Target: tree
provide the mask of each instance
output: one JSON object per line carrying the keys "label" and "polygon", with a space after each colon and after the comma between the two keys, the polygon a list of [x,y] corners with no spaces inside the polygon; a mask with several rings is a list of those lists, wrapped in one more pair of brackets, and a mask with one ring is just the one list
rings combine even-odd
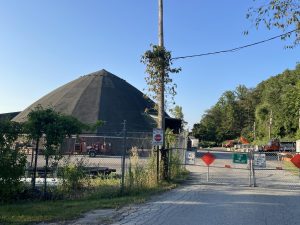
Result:
{"label": "tree", "polygon": [[21,153],[19,149],[15,143],[18,137],[22,133],[22,128],[21,124],[6,120],[8,121],[0,121],[0,200],[7,200],[21,188],[20,178],[24,175],[25,171],[26,157],[23,153]]}
{"label": "tree", "polygon": [[[299,44],[300,40],[300,12],[299,7],[300,9],[300,4],[299,0],[268,0],[262,4],[249,8],[246,16],[258,29],[260,25],[264,25],[267,29],[276,28],[284,32],[285,32],[289,29],[295,30],[297,32],[289,33],[281,38],[286,39],[293,36],[293,43],[287,47],[291,48]],[[259,2],[259,0],[252,0],[255,2]]]}
{"label": "tree", "polygon": [[228,139],[233,139],[237,138],[241,135],[250,140],[254,138],[254,121],[255,123],[255,141],[260,142],[264,142],[269,139],[269,135],[274,138],[278,138],[289,141],[296,140],[299,136],[300,132],[299,123],[300,97],[300,67],[298,64],[294,70],[286,70],[282,73],[272,77],[258,84],[255,88],[249,89],[240,84],[234,91],[227,91],[221,96],[219,100],[211,109],[207,110],[199,123],[194,125],[193,132],[194,136],[199,138],[204,141],[215,141],[219,142]]}
{"label": "tree", "polygon": [[182,107],[177,105],[172,109],[170,110],[171,114],[177,119],[180,119],[182,121],[181,128],[182,129],[184,129],[185,125],[187,125],[187,123],[184,119],[184,115],[182,109]]}
{"label": "tree", "polygon": [[49,158],[53,156],[58,156],[59,152],[59,147],[62,142],[66,136],[70,136],[72,134],[80,134],[83,129],[88,129],[89,127],[79,121],[75,118],[71,116],[63,115],[57,112],[50,108],[43,109],[41,106],[38,106],[28,114],[28,120],[25,125],[30,138],[36,141],[35,156],[35,160],[33,173],[32,180],[32,188],[35,189],[35,181],[37,169],[37,161],[38,157],[40,140],[43,138],[44,140],[44,152],[46,164],[45,169],[45,192],[46,190],[46,183],[47,173]]}

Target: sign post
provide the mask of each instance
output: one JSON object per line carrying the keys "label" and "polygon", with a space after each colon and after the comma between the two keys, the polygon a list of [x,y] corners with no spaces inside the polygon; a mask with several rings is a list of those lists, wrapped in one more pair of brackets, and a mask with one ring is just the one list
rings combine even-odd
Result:
{"label": "sign post", "polygon": [[209,168],[210,164],[212,164],[214,162],[215,158],[215,156],[209,152],[208,152],[204,154],[201,158],[207,166],[207,182],[209,182]]}

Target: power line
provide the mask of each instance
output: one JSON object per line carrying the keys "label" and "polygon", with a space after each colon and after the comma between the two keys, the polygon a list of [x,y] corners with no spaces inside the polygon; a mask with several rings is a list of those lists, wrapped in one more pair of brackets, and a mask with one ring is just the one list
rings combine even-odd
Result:
{"label": "power line", "polygon": [[292,33],[300,30],[300,29],[294,29],[294,30],[287,32],[283,34],[272,37],[268,39],[263,40],[258,42],[253,43],[238,47],[226,50],[217,51],[213,52],[204,53],[200,54],[191,55],[176,57],[172,58],[172,60],[182,59],[189,58],[199,57],[203,56],[212,55],[223,53],[233,52],[241,50],[241,49],[250,47],[256,45],[264,43],[275,39],[290,35]]}

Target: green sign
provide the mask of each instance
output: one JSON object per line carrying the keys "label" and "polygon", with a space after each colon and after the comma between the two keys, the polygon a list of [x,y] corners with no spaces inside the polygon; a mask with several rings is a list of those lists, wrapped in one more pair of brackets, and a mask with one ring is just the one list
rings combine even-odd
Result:
{"label": "green sign", "polygon": [[233,156],[233,163],[246,164],[247,164],[247,154],[239,153],[234,153]]}

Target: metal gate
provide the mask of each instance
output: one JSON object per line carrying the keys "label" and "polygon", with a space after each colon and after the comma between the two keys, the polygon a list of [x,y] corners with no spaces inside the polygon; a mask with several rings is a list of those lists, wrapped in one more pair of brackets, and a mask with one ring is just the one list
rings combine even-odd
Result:
{"label": "metal gate", "polygon": [[[218,150],[210,150],[204,149],[191,152],[187,151],[183,153],[185,168],[190,171],[192,175],[192,177],[189,182],[203,184],[221,184],[241,186],[248,186],[269,188],[292,189],[300,189],[300,176],[299,169],[294,166],[289,160],[289,154],[277,152],[275,153],[270,153],[256,152],[252,149],[247,149],[241,152],[233,152]],[[216,158],[208,167],[203,160],[203,156],[209,152]],[[193,161],[191,155],[194,154],[195,157]]]}

